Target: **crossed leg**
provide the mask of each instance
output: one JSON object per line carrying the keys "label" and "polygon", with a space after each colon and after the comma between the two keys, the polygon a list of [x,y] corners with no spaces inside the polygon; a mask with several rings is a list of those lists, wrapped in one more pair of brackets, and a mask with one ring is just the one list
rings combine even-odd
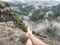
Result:
{"label": "crossed leg", "polygon": [[29,38],[26,43],[26,45],[33,45],[31,40]]}
{"label": "crossed leg", "polygon": [[26,43],[26,45],[49,45],[45,43],[41,40],[35,37],[32,33],[32,32],[31,28],[28,28],[28,32],[27,32],[26,36],[28,39]]}
{"label": "crossed leg", "polygon": [[[32,41],[28,38],[30,37],[27,37],[28,39],[26,43],[26,45],[33,45]],[[26,35],[26,37],[28,33],[32,34],[32,30],[28,28],[28,30]]]}

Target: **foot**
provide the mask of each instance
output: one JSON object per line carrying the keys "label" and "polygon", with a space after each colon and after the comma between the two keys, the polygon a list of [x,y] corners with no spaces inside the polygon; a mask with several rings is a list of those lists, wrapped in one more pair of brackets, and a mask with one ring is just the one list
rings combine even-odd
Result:
{"label": "foot", "polygon": [[29,38],[32,34],[32,29],[33,28],[29,27],[28,27],[27,31],[28,29],[26,36],[27,37]]}

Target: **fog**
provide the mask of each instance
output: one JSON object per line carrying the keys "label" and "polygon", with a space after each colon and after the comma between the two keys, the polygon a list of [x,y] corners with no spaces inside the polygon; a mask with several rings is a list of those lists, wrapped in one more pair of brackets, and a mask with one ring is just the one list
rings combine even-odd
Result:
{"label": "fog", "polygon": [[[37,34],[44,36],[46,35],[51,37],[54,38],[55,38],[55,39],[60,41],[60,22],[58,18],[58,21],[54,20],[49,21],[48,19],[42,20],[40,20],[37,22],[30,21],[30,18],[29,16],[23,16],[24,18],[23,22],[24,22],[27,27],[30,26],[31,26],[33,31]],[[30,16],[31,16],[32,13],[30,11]],[[47,31],[50,30],[50,32]],[[51,36],[51,35],[52,35],[53,36]]]}

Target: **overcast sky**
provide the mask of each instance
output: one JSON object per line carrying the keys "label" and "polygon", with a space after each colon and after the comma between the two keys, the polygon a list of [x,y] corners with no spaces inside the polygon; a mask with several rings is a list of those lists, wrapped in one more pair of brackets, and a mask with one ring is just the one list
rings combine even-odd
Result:
{"label": "overcast sky", "polygon": [[27,1],[60,1],[60,0],[24,0]]}
{"label": "overcast sky", "polygon": [[23,2],[28,1],[26,2],[33,1],[60,1],[60,0],[2,0],[5,1],[14,1]]}
{"label": "overcast sky", "polygon": [[[33,0],[36,1],[60,1],[60,0]],[[32,0],[25,0],[28,1],[34,1]]]}

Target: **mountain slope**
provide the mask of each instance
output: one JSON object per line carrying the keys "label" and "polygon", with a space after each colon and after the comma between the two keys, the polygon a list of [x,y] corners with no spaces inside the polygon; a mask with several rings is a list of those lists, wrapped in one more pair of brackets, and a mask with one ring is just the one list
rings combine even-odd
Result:
{"label": "mountain slope", "polygon": [[[20,14],[16,14],[11,11],[9,4],[5,2],[0,2],[0,45],[25,45],[26,42],[27,40],[25,36],[26,32],[23,32],[23,31],[27,31],[27,30],[24,24],[23,24],[23,22],[21,21]],[[49,45],[60,45],[59,41],[55,40],[47,36],[40,35],[40,37],[39,36],[36,36],[37,38],[41,39],[43,42],[48,43]],[[49,33],[51,33],[51,31],[50,30],[48,30]],[[56,34],[52,32],[52,34]],[[42,25],[43,27],[44,25]],[[40,23],[43,24],[43,23]],[[54,30],[51,30],[54,31]],[[47,25],[45,27],[46,27]],[[22,30],[24,30],[22,31]],[[8,8],[7,7],[8,7]],[[28,8],[29,9],[29,8]],[[53,24],[54,24],[54,23]],[[57,24],[57,23],[56,23]],[[57,25],[58,26],[58,25]],[[59,26],[60,27],[60,26]],[[49,29],[50,29],[50,28]],[[45,30],[45,29],[44,29]],[[40,33],[40,32],[39,33]],[[55,35],[54,36],[55,36]]]}

